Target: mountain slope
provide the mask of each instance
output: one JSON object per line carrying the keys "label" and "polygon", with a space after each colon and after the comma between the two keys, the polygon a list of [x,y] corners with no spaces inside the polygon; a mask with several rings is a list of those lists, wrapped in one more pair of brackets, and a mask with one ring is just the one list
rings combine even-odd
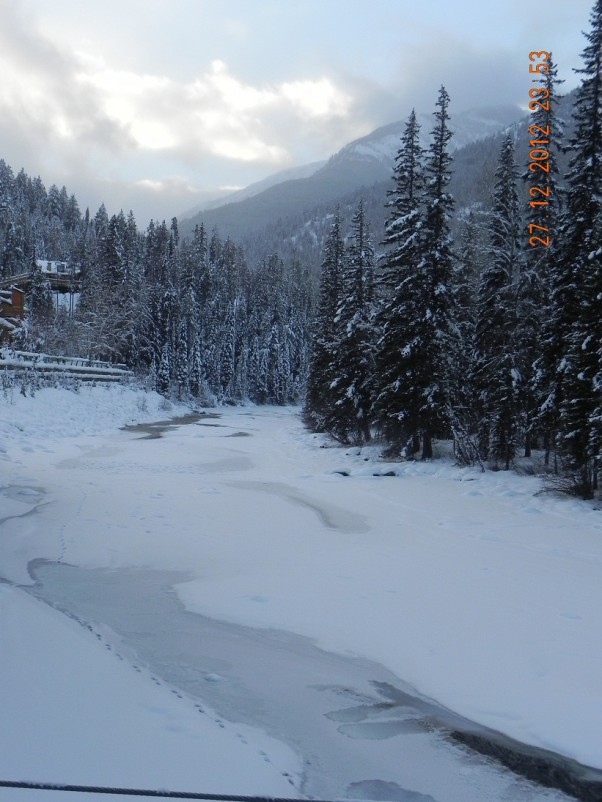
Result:
{"label": "mountain slope", "polygon": [[178,218],[181,223],[207,210],[214,209],[231,203],[235,203],[257,195],[273,186],[287,181],[309,177],[319,170],[326,162],[320,161],[280,171],[248,186],[238,190],[231,191],[217,198],[213,198],[183,212]]}
{"label": "mountain slope", "polygon": [[[307,177],[282,181],[250,197],[239,197],[238,201],[200,212],[189,219],[181,221],[181,232],[188,236],[201,221],[208,229],[217,228],[222,237],[229,236],[236,240],[250,235],[282,218],[297,216],[319,204],[335,205],[341,199],[362,187],[370,187],[389,178],[405,123],[400,121],[379,128],[370,134],[346,145],[320,168]],[[465,112],[452,117],[450,125],[455,134],[452,148],[457,150],[472,142],[483,140],[525,116],[518,107],[504,106]],[[420,116],[424,147],[428,145],[432,124],[432,115],[424,114]]]}

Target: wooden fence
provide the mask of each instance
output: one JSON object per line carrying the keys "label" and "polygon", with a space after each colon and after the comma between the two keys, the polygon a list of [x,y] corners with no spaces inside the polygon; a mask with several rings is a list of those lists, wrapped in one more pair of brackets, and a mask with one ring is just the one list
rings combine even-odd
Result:
{"label": "wooden fence", "polygon": [[133,373],[123,364],[117,364],[79,357],[68,357],[21,351],[6,348],[0,350],[0,370],[21,371],[32,370],[45,375],[55,374],[86,381],[109,382],[127,381],[133,377]]}

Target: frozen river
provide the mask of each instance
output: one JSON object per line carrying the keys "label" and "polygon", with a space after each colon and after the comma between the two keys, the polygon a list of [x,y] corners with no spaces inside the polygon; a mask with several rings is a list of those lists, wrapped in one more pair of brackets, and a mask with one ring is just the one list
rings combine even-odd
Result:
{"label": "frozen river", "polygon": [[[400,638],[393,612],[397,593],[407,592],[407,584],[367,581],[379,528],[339,490],[353,488],[398,510],[398,498],[385,496],[391,485],[363,481],[341,485],[312,472],[315,451],[301,439],[276,440],[291,414],[275,412],[267,429],[267,412],[231,414],[228,419],[190,417],[177,425],[157,424],[83,444],[79,454],[59,459],[43,453],[45,474],[28,483],[3,491],[7,499],[28,500],[32,508],[20,517],[21,531],[44,531],[44,537],[21,549],[33,584],[27,585],[17,559],[9,564],[12,582],[86,627],[96,646],[186,701],[217,727],[225,723],[255,728],[288,745],[301,758],[301,776],[289,777],[291,796],[385,800],[396,802],[568,802],[567,789],[583,800],[597,800],[596,787],[585,779],[579,765],[541,749],[523,745],[452,712],[421,695],[398,674],[345,649],[328,647],[293,631],[337,632],[318,618],[336,616],[351,642],[364,607],[386,639]],[[433,560],[418,540],[409,542],[406,557],[425,569]],[[437,639],[425,624],[424,639],[441,673]],[[381,595],[389,624],[374,617],[373,599]],[[424,531],[435,526],[418,508],[410,513]],[[313,560],[333,586],[327,595],[313,571]],[[275,623],[280,615],[292,618],[291,630]],[[444,604],[435,598],[432,613],[448,614]],[[345,616],[344,598],[335,590],[339,585],[352,602]],[[418,618],[426,608],[423,599],[412,612]],[[328,603],[308,608],[320,593]],[[416,648],[422,648],[422,634],[415,625]],[[387,568],[385,557],[377,569],[384,578]],[[501,711],[507,700],[496,699]],[[287,605],[280,612],[278,597]]]}
{"label": "frozen river", "polygon": [[[565,794],[529,782],[462,743],[463,736],[475,737],[481,750],[488,744],[527,775],[554,782],[554,775],[563,772],[563,762],[508,741],[412,693],[403,682],[377,663],[322,651],[309,639],[279,630],[254,629],[212,619],[185,610],[173,588],[189,578],[184,573],[130,569],[83,569],[66,564],[33,560],[29,568],[37,584],[28,590],[90,629],[104,648],[129,661],[136,670],[150,672],[157,683],[165,684],[195,701],[200,714],[261,728],[289,745],[303,758],[303,773],[298,793],[323,799],[349,798],[411,802],[480,802],[495,800],[569,802]],[[434,783],[442,789],[436,796],[411,789]]]}

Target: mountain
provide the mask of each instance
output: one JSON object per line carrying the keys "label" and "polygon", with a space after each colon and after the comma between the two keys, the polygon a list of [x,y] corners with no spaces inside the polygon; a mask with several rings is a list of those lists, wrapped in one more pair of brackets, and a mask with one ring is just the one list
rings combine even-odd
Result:
{"label": "mountain", "polygon": [[327,163],[324,160],[290,168],[274,173],[262,180],[255,182],[244,188],[238,190],[230,191],[226,194],[197,205],[181,214],[178,219],[183,221],[196,216],[201,212],[244,200],[255,196],[275,185],[291,180],[306,178],[311,176]]}
{"label": "mountain", "polygon": [[[346,145],[321,166],[307,165],[305,174],[278,173],[237,193],[235,201],[232,195],[217,207],[207,208],[180,222],[181,233],[185,236],[191,234],[196,224],[203,223],[208,230],[216,228],[222,237],[228,236],[237,241],[249,236],[281,219],[296,217],[321,204],[336,205],[339,200],[363,187],[369,188],[390,178],[405,122],[399,121],[379,128],[369,134]],[[464,112],[452,117],[450,125],[455,134],[452,148],[457,151],[470,143],[482,140],[504,129],[525,115],[517,106],[501,106]],[[420,117],[424,147],[428,146],[433,120],[432,115],[422,113]]]}
{"label": "mountain", "polygon": [[[351,191],[338,196],[334,201],[315,195],[312,204],[309,200],[298,212],[289,215],[275,214],[261,225],[250,229],[239,239],[250,265],[257,264],[269,254],[276,253],[288,264],[298,259],[317,277],[323,256],[323,246],[331,225],[335,206],[339,206],[345,227],[351,220],[360,200],[364,200],[366,217],[378,252],[384,236],[384,225],[389,213],[386,207],[387,193],[392,187],[392,169],[394,153],[386,154],[387,140],[393,126],[387,126],[345,147],[345,162],[351,173],[360,165],[367,171],[371,160],[375,164],[382,159],[386,167],[381,169],[382,180],[369,185],[357,186]],[[452,173],[449,189],[455,201],[456,214],[452,223],[455,233],[459,233],[459,224],[469,210],[475,211],[481,221],[485,220],[489,208],[501,144],[506,133],[512,131],[516,144],[516,162],[520,174],[526,173],[531,136],[528,129],[533,119],[527,114],[522,114],[519,121],[503,127],[483,138],[474,139],[475,130],[468,126],[463,130],[456,119],[456,147],[453,152]],[[572,133],[572,109],[576,93],[572,92],[559,99],[557,110],[559,124],[564,120],[565,134],[556,133],[566,144]],[[480,112],[485,131],[489,127],[494,131],[499,121],[490,113],[486,115]],[[561,177],[568,167],[568,154],[558,153],[557,158]],[[527,202],[526,183],[518,181],[518,190],[522,202]],[[333,166],[340,157],[338,153],[321,172],[323,177]],[[466,144],[457,147],[459,137],[465,137]]]}
{"label": "mountain", "polygon": [[[526,115],[518,106],[500,106],[484,109],[470,110],[454,116],[450,120],[450,128],[454,134],[450,144],[450,153],[458,150],[469,144],[486,138],[506,128]],[[400,140],[406,123],[398,121],[379,128],[368,135],[358,139],[343,147],[330,161],[336,163],[340,161],[365,160],[382,165],[389,175],[400,144]],[[421,145],[428,149],[433,122],[432,115],[423,113],[416,116],[421,127]]]}

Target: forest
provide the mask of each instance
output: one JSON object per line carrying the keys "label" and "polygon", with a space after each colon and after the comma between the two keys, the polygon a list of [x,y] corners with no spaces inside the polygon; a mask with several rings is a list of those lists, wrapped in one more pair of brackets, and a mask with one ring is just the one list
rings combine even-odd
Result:
{"label": "forest", "polygon": [[[0,161],[0,195],[3,213],[2,277],[30,273],[26,324],[14,334],[12,346],[24,350],[83,356],[128,364],[140,377],[146,377],[159,392],[207,404],[248,399],[256,403],[287,404],[300,400],[306,373],[308,327],[311,319],[312,281],[298,261],[285,268],[282,260],[272,254],[250,269],[240,247],[197,225],[192,238],[181,241],[175,217],[169,226],[151,221],[145,233],[139,231],[133,215],[121,212],[109,218],[103,205],[93,217],[80,211],[76,199],[53,185],[47,192],[39,179],[30,179],[22,170],[15,178],[5,163]],[[55,304],[50,284],[37,264],[38,259],[65,260],[77,281],[78,301],[74,316]]]}
{"label": "forest", "polygon": [[[557,111],[559,82],[551,53],[532,53],[533,86],[530,91],[529,162],[519,167],[515,159],[516,133],[510,130],[502,141],[494,176],[490,210],[474,209],[458,220],[449,188],[451,176],[449,96],[442,86],[437,101],[430,147],[425,151],[420,144],[419,127],[414,111],[408,119],[394,168],[394,187],[388,194],[383,256],[375,261],[361,203],[357,208],[350,245],[346,247],[338,216],[332,226],[325,249],[304,412],[309,429],[327,432],[343,444],[363,445],[376,434],[389,457],[432,459],[434,440],[452,440],[457,462],[509,470],[519,455],[530,459],[537,449],[553,488],[591,499],[598,491],[602,456],[602,151],[600,59],[602,52],[602,2],[597,3],[592,14],[592,26],[583,55],[582,82],[576,93],[568,137]],[[561,176],[558,164],[562,153],[568,153],[568,172]],[[520,201],[519,183],[526,183],[526,201]]]}
{"label": "forest", "polygon": [[[13,335],[12,348],[122,362],[161,393],[200,403],[302,404],[306,426],[349,446],[376,440],[388,457],[432,459],[434,441],[452,441],[457,462],[509,470],[520,455],[539,453],[557,488],[591,499],[598,491],[602,457],[602,146],[600,60],[602,52],[602,0],[594,7],[570,121],[557,113],[562,99],[552,54],[540,53],[534,66],[528,127],[529,163],[517,162],[518,128],[512,127],[500,138],[488,203],[456,205],[450,189],[453,173],[448,93],[442,86],[436,102],[430,148],[422,148],[416,114],[409,115],[394,166],[391,187],[381,201],[386,217],[383,233],[373,230],[360,192],[347,228],[339,207],[323,214],[319,286],[312,262],[299,247],[261,254],[197,225],[192,235],[181,238],[176,217],[170,223],[153,221],[141,232],[133,215],[81,212],[75,196],[0,163],[0,279],[30,273],[26,323]],[[65,260],[77,282],[78,303],[73,314],[55,304],[51,289],[37,263],[38,259]]]}

